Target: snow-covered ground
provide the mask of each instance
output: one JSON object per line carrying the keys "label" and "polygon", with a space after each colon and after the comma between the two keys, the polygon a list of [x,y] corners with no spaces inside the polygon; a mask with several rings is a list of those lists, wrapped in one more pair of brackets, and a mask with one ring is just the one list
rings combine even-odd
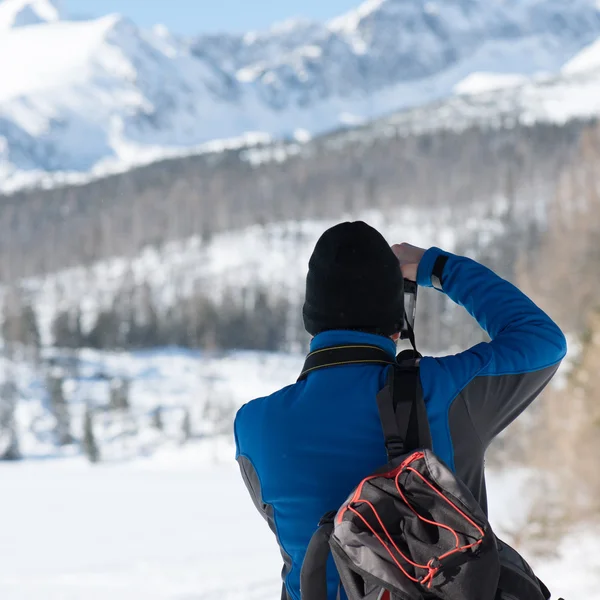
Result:
{"label": "snow-covered ground", "polygon": [[207,468],[201,456],[188,456],[180,466],[180,456],[165,462],[140,461],[134,465],[91,467],[78,460],[43,462],[0,466],[2,531],[0,538],[0,597],[5,600],[185,600],[216,598],[259,600],[277,597],[278,553],[268,530],[252,506],[234,465]]}
{"label": "snow-covered ground", "polygon": [[[166,430],[159,435],[141,421],[140,432],[124,446],[105,443],[105,462],[91,466],[74,446],[59,452],[48,444],[48,431],[40,439],[29,419],[44,412],[39,383],[25,365],[14,366],[24,397],[20,404],[19,418],[26,461],[0,464],[0,599],[5,600],[208,600],[266,600],[278,597],[281,560],[271,533],[253,507],[234,462],[234,450],[230,433],[194,440],[182,446],[172,417],[165,417]],[[131,411],[139,420],[159,404],[172,411],[184,405],[200,411],[210,395],[236,407],[254,397],[267,394],[293,381],[302,363],[302,355],[273,355],[248,352],[214,356],[188,351],[165,350],[130,354],[83,351],[80,356],[79,385],[69,387],[72,415],[80,415],[84,398],[101,404],[106,392],[98,373],[132,379]],[[531,561],[558,597],[600,600],[600,562],[596,531],[575,531],[560,544],[557,559]],[[492,523],[499,535],[510,536],[524,524],[531,504],[529,474],[521,469],[489,473],[489,492]]]}
{"label": "snow-covered ground", "polygon": [[[32,461],[22,464],[0,464],[0,599],[14,600],[268,600],[279,597],[279,574],[282,562],[271,532],[253,507],[229,451],[221,465],[208,465],[201,444],[182,450],[118,466],[91,466],[78,459]],[[571,535],[560,546],[558,559],[534,562],[540,575],[559,598],[597,600],[600,596],[600,562],[597,535],[590,531]],[[489,476],[492,523],[499,531],[519,522],[521,502],[517,488],[523,480],[519,473]]]}
{"label": "snow-covered ground", "polygon": [[[152,456],[159,448],[163,451],[181,449],[184,414],[189,413],[192,437],[197,438],[223,433],[225,439],[231,439],[233,413],[244,403],[253,398],[269,394],[293,381],[302,368],[303,355],[294,355],[241,352],[213,355],[189,350],[164,349],[131,353],[83,350],[78,353],[76,374],[70,368],[74,359],[65,353],[51,353],[62,372],[64,394],[69,406],[71,432],[76,440],[81,439],[86,405],[96,409],[94,428],[103,460],[115,464],[140,456]],[[45,379],[51,370],[47,358],[41,371],[22,361],[12,362],[2,359],[0,363],[0,380],[8,378],[16,382],[20,397],[16,413],[21,452],[27,460],[63,459],[80,453],[77,444],[58,449],[52,433],[55,423],[45,387]],[[123,413],[108,411],[110,382],[129,380],[129,410]],[[218,443],[203,446],[206,461],[221,461],[223,451]],[[161,410],[163,427],[160,431],[153,425],[156,408]]]}

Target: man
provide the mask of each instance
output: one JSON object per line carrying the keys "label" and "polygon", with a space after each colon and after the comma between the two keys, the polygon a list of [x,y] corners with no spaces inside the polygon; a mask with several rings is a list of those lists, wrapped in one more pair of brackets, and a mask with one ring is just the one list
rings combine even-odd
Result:
{"label": "man", "polygon": [[[484,473],[484,455],[489,443],[529,405],[550,380],[566,352],[566,340],[557,326],[519,290],[476,262],[432,248],[426,251],[405,243],[391,248],[378,232],[362,222],[340,224],[323,233],[309,262],[303,317],[306,330],[313,335],[311,351],[344,344],[378,345],[393,357],[403,320],[403,277],[426,287],[433,286],[464,307],[488,333],[492,342],[479,344],[460,354],[441,358],[423,357],[420,362],[420,376],[435,453],[465,483],[486,512],[487,506]],[[238,462],[254,503],[275,534],[284,559],[282,598],[300,600],[300,573],[306,549],[322,515],[339,507],[359,481],[387,462],[375,395],[385,385],[387,366],[362,364],[333,367],[309,374],[306,379],[242,407],[236,417],[235,430]],[[339,580],[332,560],[328,568],[329,599],[336,598]]]}

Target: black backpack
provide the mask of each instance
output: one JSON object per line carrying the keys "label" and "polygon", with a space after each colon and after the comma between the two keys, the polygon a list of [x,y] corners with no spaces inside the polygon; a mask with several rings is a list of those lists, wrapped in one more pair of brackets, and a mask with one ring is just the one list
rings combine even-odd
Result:
{"label": "black backpack", "polygon": [[427,415],[421,389],[416,351],[401,354],[395,361],[383,350],[374,346],[342,346],[316,351],[308,356],[300,380],[314,370],[347,364],[388,364],[392,366],[385,386],[377,396],[377,401],[389,463],[361,481],[340,507],[324,516],[308,547],[301,573],[301,600],[327,600],[326,564],[331,551],[340,577],[340,583],[350,600],[548,600],[551,594],[519,554],[495,536],[484,513],[470,491],[433,453]]}

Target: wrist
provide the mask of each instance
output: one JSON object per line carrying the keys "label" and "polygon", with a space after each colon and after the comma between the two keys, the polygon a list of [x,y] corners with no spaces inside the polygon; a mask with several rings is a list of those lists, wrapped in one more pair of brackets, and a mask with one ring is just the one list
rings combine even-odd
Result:
{"label": "wrist", "polygon": [[450,254],[436,247],[433,247],[425,252],[419,264],[417,275],[417,282],[420,287],[434,287],[441,291],[443,284],[443,274],[444,268]]}

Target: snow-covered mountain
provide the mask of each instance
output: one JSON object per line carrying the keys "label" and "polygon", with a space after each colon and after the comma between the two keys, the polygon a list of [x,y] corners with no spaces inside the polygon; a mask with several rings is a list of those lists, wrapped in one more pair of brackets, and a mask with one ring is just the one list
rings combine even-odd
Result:
{"label": "snow-covered mountain", "polygon": [[[301,138],[346,124],[355,124],[404,107],[416,106],[481,86],[481,79],[473,78],[473,73],[487,73],[483,81],[496,87],[541,73],[557,74],[561,68],[600,36],[600,8],[596,0],[368,0],[355,10],[326,24],[293,21],[246,35],[210,35],[191,40],[179,39],[160,26],[146,32],[117,14],[86,21],[67,21],[50,0],[0,0],[0,189],[7,190],[47,179],[49,173],[101,174],[170,155],[198,151],[208,141],[220,139],[264,140],[266,134],[276,137],[302,134]],[[591,68],[579,66],[578,78],[585,78]]]}
{"label": "snow-covered mountain", "polygon": [[[455,86],[453,95],[438,101],[400,111],[357,127],[320,138],[320,143],[331,148],[339,148],[340,144],[360,142],[366,144],[382,137],[402,135],[422,135],[442,130],[458,132],[474,126],[484,126],[492,128],[512,127],[518,123],[528,125],[541,122],[563,124],[576,119],[586,121],[598,118],[600,114],[600,39],[580,52],[556,74],[546,74],[530,77],[515,75],[502,75],[481,72],[471,74]],[[309,144],[300,144],[296,141],[283,140],[256,147],[245,149],[241,156],[254,165],[269,162],[280,162],[292,156],[309,155],[313,151]]]}
{"label": "snow-covered mountain", "polygon": [[[446,0],[442,2],[419,0],[368,0],[357,9],[322,26],[300,21],[287,23],[266,33],[250,33],[243,36],[211,36],[199,38],[192,47],[195,54],[220,65],[230,62],[241,81],[252,81],[258,84],[265,99],[275,107],[286,107],[291,104],[310,105],[329,97],[344,97],[359,93],[370,95],[379,90],[401,82],[423,80],[467,60],[479,70],[489,68],[500,73],[533,73],[540,70],[554,71],[565,58],[598,36],[600,14],[597,3],[586,0],[565,1],[529,0]],[[506,44],[516,44],[512,51]]]}
{"label": "snow-covered mountain", "polygon": [[6,31],[12,28],[17,28],[36,24],[56,22],[61,19],[61,13],[56,5],[49,0],[13,0],[9,1],[0,2],[0,32]]}

